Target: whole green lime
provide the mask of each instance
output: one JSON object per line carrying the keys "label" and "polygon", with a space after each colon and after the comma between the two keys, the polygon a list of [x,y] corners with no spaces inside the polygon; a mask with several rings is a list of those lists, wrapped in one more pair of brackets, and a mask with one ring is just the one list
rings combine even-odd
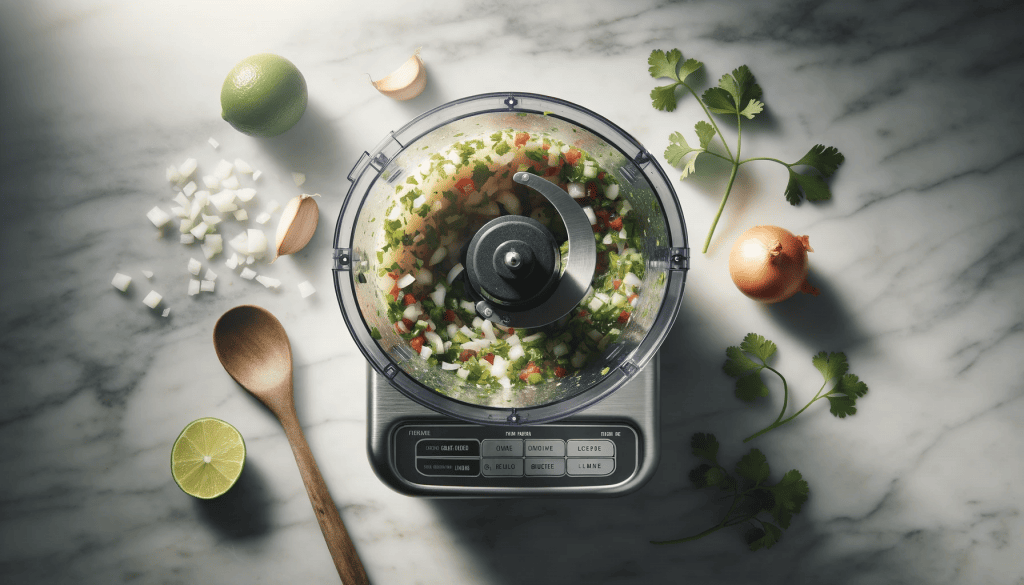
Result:
{"label": "whole green lime", "polygon": [[248,57],[235,66],[224,81],[221,93],[222,117],[236,129],[248,135],[261,136],[277,136],[296,124],[306,109],[308,98],[305,79],[295,65],[285,58],[274,54],[265,53]]}

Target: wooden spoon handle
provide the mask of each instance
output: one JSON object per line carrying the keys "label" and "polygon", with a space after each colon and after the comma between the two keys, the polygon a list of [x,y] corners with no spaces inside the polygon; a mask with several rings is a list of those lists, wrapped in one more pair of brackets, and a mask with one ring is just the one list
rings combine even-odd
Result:
{"label": "wooden spoon handle", "polygon": [[293,408],[288,412],[279,413],[279,418],[288,439],[308,495],[334,563],[344,585],[365,585],[369,583],[368,577],[326,485],[305,438]]}

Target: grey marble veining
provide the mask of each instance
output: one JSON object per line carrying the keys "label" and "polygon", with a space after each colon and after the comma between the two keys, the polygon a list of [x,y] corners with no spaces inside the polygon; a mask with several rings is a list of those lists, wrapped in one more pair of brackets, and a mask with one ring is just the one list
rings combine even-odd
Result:
{"label": "grey marble veining", "polygon": [[[1024,418],[1024,205],[1018,175],[1024,168],[1022,2],[773,1],[436,3],[71,1],[0,4],[0,265],[5,282],[0,291],[0,469],[0,581],[7,583],[335,583],[335,574],[285,439],[274,418],[222,372],[209,340],[216,317],[238,303],[261,303],[283,320],[294,346],[298,417],[374,583],[652,583],[1023,584]],[[661,161],[671,131],[690,132],[703,113],[690,97],[672,114],[650,108],[649,51],[674,47],[706,64],[700,87],[746,63],[764,90],[765,113],[744,126],[743,153],[795,160],[816,143],[836,145],[846,156],[827,203],[792,207],[782,198],[787,173],[771,162],[744,165],[708,254],[698,254],[725,183],[721,173],[701,172],[681,183],[670,168],[695,252],[678,323],[663,349],[662,462],[653,480],[634,495],[611,500],[431,501],[394,494],[375,478],[365,457],[364,360],[343,325],[329,271],[333,225],[358,155],[423,111],[468,94],[512,89],[558,96],[601,113],[638,138]],[[797,404],[810,398],[820,381],[808,358],[821,350],[846,352],[853,371],[871,387],[852,418],[834,419],[821,404],[751,444],[766,453],[774,475],[798,467],[811,486],[811,497],[775,549],[750,554],[738,527],[683,545],[653,546],[648,541],[699,533],[723,511],[711,494],[691,488],[689,438],[697,430],[716,433],[728,462],[747,451],[741,439],[775,418],[781,396],[752,407],[737,401],[721,368],[725,349],[753,330],[775,340]],[[163,170],[192,155],[207,172],[222,158],[242,157],[261,170],[259,205],[305,192],[321,193],[322,225],[307,250],[260,270],[284,282],[278,291],[239,279],[216,258],[217,292],[188,297],[186,262],[202,254],[154,231],[144,212],[170,198]],[[241,58],[257,52],[281,53],[299,65],[310,88],[310,109],[296,128],[275,140],[256,140],[238,134],[220,119],[218,96],[224,74]],[[761,222],[811,236],[811,279],[823,293],[764,308],[740,296],[727,275],[728,246],[742,231]],[[168,470],[169,446],[186,423],[201,416],[218,416],[240,428],[249,454],[241,483],[217,502],[194,501],[175,487]],[[369,86],[419,47],[430,76],[426,93],[408,103],[391,102]],[[140,303],[151,287],[173,312],[166,320]],[[134,277],[127,295],[109,286],[115,271]],[[310,279],[318,293],[302,300],[294,285]],[[289,172],[304,171],[308,183],[296,189]]]}

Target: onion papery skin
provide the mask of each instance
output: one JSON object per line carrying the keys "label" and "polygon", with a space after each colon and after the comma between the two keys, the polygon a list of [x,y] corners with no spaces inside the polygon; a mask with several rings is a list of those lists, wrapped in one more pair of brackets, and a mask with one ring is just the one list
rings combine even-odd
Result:
{"label": "onion papery skin", "polygon": [[739,290],[752,299],[768,304],[780,302],[789,298],[799,291],[814,295],[818,295],[818,290],[805,281],[809,270],[807,252],[812,251],[807,236],[796,236],[787,230],[774,226],[756,226],[743,233],[732,248],[729,260],[729,270],[733,281]]}

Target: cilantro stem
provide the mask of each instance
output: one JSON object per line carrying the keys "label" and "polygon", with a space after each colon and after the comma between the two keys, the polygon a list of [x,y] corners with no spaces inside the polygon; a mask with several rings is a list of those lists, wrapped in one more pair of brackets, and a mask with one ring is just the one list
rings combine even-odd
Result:
{"label": "cilantro stem", "polygon": [[743,164],[739,160],[741,149],[742,140],[741,117],[739,113],[736,114],[737,122],[737,137],[736,154],[734,158],[724,138],[702,101],[701,104],[719,135],[729,155],[732,166],[729,181],[725,192],[717,212],[708,233],[703,246],[702,253],[707,253],[709,248],[711,239],[716,228],[718,222],[723,212],[735,180],[740,164]]}
{"label": "cilantro stem", "polygon": [[769,157],[753,157],[751,158],[745,159],[739,162],[739,164],[743,164],[752,161],[763,160],[776,162],[788,168],[793,166],[793,164],[787,163],[781,160],[775,158]]}
{"label": "cilantro stem", "polygon": [[[730,516],[743,496],[747,492],[739,492],[738,487],[733,497],[733,501],[722,520],[716,525],[698,534],[676,539],[664,541],[651,541],[652,544],[675,544],[697,540],[728,526],[736,525],[736,521],[729,523]],[[750,520],[746,518],[741,521]]]}
{"label": "cilantro stem", "polygon": [[[795,418],[818,400],[828,395],[828,392],[824,395],[820,394],[827,384],[827,380],[815,396],[805,405],[799,410],[792,415],[782,420],[777,420],[767,427],[748,437],[743,440],[744,443],[751,441],[751,440],[789,422]],[[786,411],[784,406],[783,413]]]}
{"label": "cilantro stem", "polygon": [[737,156],[734,158],[723,134],[709,111],[704,103],[692,88],[684,82],[680,81],[679,83],[688,90],[702,108],[706,116],[714,128],[727,152],[729,161],[735,163],[740,153],[737,150]]}

